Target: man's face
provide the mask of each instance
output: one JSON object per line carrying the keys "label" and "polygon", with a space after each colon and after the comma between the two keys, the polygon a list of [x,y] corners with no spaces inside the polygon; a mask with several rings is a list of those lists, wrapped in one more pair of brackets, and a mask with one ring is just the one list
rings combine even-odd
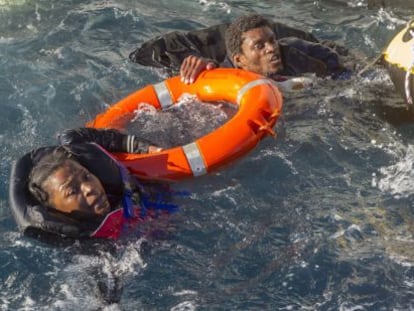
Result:
{"label": "man's face", "polygon": [[65,163],[45,180],[42,186],[49,196],[49,203],[56,209],[65,213],[72,213],[82,218],[95,218],[98,216],[103,216],[110,211],[110,206],[104,189],[101,183],[97,177],[89,172],[87,169],[76,162],[68,159]]}
{"label": "man's face", "polygon": [[243,42],[241,48],[242,53],[234,55],[233,60],[234,64],[239,68],[257,73],[266,76],[279,72],[283,69],[283,65],[281,59],[279,45],[272,30],[266,26],[267,27],[255,28],[248,31],[242,34]]}

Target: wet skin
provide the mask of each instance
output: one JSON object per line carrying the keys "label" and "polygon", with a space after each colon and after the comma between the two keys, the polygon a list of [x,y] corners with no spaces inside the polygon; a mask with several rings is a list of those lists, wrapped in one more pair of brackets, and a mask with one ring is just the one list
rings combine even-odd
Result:
{"label": "wet skin", "polygon": [[71,160],[66,160],[63,165],[51,174],[44,182],[42,186],[49,196],[49,204],[56,209],[62,212],[76,215],[79,218],[91,219],[101,217],[107,214],[110,210],[110,204],[104,189],[99,179],[84,167],[75,161]]}
{"label": "wet skin", "polygon": [[243,41],[241,48],[242,53],[233,56],[233,63],[239,68],[261,74],[267,76],[280,72],[283,68],[281,58],[279,45],[272,30],[268,27],[262,27],[258,28],[255,28],[245,32],[243,35]]}
{"label": "wet skin", "polygon": [[[273,74],[278,73],[283,70],[279,45],[271,28],[266,26],[252,29],[243,33],[243,40],[241,48],[242,52],[233,56],[232,61],[235,66],[242,69],[260,74],[265,76],[269,76]],[[189,84],[193,83],[202,71],[216,68],[216,64],[210,60],[193,55],[191,55],[185,58],[180,68],[180,73],[182,82]]]}

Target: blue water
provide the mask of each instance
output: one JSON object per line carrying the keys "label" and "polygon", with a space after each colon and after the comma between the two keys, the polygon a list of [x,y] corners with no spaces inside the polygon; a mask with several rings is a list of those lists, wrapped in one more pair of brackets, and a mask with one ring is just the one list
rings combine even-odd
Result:
{"label": "blue water", "polygon": [[235,17],[253,11],[269,15],[292,26],[310,31],[321,39],[335,40],[358,52],[362,65],[374,58],[412,15],[413,9],[398,5],[384,9],[368,8],[365,0],[217,1],[209,0],[143,1],[120,0],[18,1],[0,0],[0,156],[0,310],[354,310],[414,310],[414,241],[413,202],[414,118],[408,113],[383,69],[377,68],[345,81],[315,80],[313,88],[289,94],[285,99],[283,124],[278,124],[278,139],[267,138],[251,154],[216,174],[174,184],[173,189],[191,191],[190,197],[175,197],[174,202],[180,205],[180,212],[148,225],[145,236],[132,236],[115,243],[100,243],[54,246],[19,235],[10,212],[7,192],[11,161],[33,148],[55,142],[55,135],[63,129],[80,126],[107,107],[137,89],[165,78],[158,71],[129,62],[127,55],[145,40],[172,30],[187,30],[229,21]]}

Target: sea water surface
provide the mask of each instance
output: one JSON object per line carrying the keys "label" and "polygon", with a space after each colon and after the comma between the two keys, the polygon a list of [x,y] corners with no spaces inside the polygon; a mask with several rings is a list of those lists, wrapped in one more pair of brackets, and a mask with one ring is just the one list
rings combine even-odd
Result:
{"label": "sea water surface", "polygon": [[[173,184],[174,190],[191,192],[190,196],[173,198],[180,207],[178,213],[153,224],[146,233],[107,243],[54,245],[22,236],[17,229],[9,208],[8,189],[11,162],[33,148],[56,143],[56,134],[64,129],[81,126],[107,107],[135,90],[165,78],[159,71],[131,63],[127,55],[147,39],[174,30],[190,30],[229,21],[242,14],[257,12],[312,33],[321,39],[334,40],[359,53],[361,64],[368,63],[377,56],[395,34],[412,16],[414,6],[397,1],[388,8],[369,7],[366,0],[234,0],[224,1],[202,0],[81,0],[56,1],[38,0],[0,1],[0,310],[337,310],[414,310],[414,175],[412,165],[414,158],[414,119],[395,92],[385,70],[374,68],[345,80],[316,79],[312,88],[285,95],[284,118],[277,127],[278,139],[267,138],[248,156],[215,174]],[[186,126],[207,125],[212,116],[223,117],[220,113],[210,110],[206,119],[192,107],[193,123]],[[177,118],[161,119],[181,128]],[[149,129],[164,128],[155,123]]]}

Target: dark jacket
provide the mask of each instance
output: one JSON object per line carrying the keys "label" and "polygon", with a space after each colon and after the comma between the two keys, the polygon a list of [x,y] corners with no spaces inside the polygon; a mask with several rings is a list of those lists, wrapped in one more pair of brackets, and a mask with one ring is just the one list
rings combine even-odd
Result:
{"label": "dark jacket", "polygon": [[[131,61],[138,63],[145,66],[151,66],[165,69],[172,75],[178,73],[180,65],[187,56],[192,55],[196,55],[210,59],[225,67],[233,66],[226,56],[226,52],[224,38],[225,31],[229,24],[228,23],[209,27],[204,29],[185,32],[175,31],[145,42],[138,48],[129,55]],[[347,55],[347,50],[330,41],[322,43],[311,34],[285,25],[280,23],[274,22],[272,26],[281,47],[282,60],[285,68],[285,70],[282,74],[294,76],[309,72],[314,73],[320,76],[337,76],[345,70],[340,57]]]}
{"label": "dark jacket", "polygon": [[64,130],[58,137],[62,145],[75,144],[93,142],[101,146],[105,149],[111,152],[143,153],[147,153],[151,143],[148,141],[133,135],[124,134],[114,129],[79,128],[75,129]]}

